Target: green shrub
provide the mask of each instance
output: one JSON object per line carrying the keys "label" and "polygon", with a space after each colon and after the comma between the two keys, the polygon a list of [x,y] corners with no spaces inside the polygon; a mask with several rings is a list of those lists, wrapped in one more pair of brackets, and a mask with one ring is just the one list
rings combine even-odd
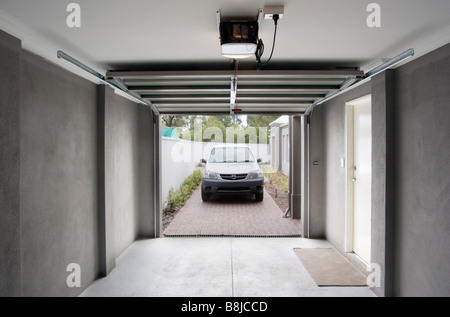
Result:
{"label": "green shrub", "polygon": [[202,178],[200,170],[195,170],[190,176],[186,177],[178,190],[170,189],[166,203],[166,211],[171,211],[176,208],[183,206],[185,202],[190,196],[200,183]]}
{"label": "green shrub", "polygon": [[280,171],[274,171],[269,167],[265,166],[267,167],[263,167],[263,169],[267,178],[269,182],[265,185],[269,188],[276,188],[287,192],[289,189],[289,177],[285,175]]}

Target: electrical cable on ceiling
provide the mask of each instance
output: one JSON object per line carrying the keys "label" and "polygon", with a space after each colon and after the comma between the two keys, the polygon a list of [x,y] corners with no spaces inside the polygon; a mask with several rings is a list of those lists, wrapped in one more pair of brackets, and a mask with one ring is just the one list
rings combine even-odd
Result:
{"label": "electrical cable on ceiling", "polygon": [[274,51],[275,44],[277,31],[277,21],[279,20],[279,16],[278,14],[274,14],[272,18],[273,18],[274,24],[274,32],[272,48],[271,53],[267,61],[263,63],[262,61],[261,63],[261,58],[264,52],[264,44],[262,40],[263,39],[259,39],[257,44],[257,48],[255,53],[257,64],[257,70],[260,70],[260,67],[263,66],[267,65],[271,59]]}

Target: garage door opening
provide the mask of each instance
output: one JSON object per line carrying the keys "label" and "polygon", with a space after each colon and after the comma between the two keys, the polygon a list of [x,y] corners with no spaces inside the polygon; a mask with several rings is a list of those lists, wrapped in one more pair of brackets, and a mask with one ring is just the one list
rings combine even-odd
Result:
{"label": "garage door opening", "polygon": [[[309,168],[310,164],[307,145],[309,129],[306,118],[310,118],[314,108],[329,99],[335,96],[362,79],[364,72],[355,67],[323,67],[316,68],[312,65],[306,69],[299,69],[298,65],[280,64],[276,68],[256,70],[249,65],[241,64],[238,74],[235,62],[228,65],[206,67],[202,65],[181,65],[176,69],[170,65],[159,66],[151,70],[113,70],[106,73],[109,82],[123,90],[151,109],[155,119],[154,124],[155,136],[160,133],[161,117],[165,115],[229,115],[230,113],[250,115],[289,115],[290,124],[289,153],[290,160],[289,175],[289,187],[292,191],[289,196],[289,217],[296,219],[302,218],[302,236],[310,238],[309,203]],[[155,143],[154,188],[155,200],[154,209],[155,237],[163,236],[161,221],[164,190],[162,182],[168,178],[186,171],[172,170],[162,176],[159,160],[164,161],[165,157],[162,153],[162,147],[159,136],[154,139]],[[194,154],[180,150],[183,155],[177,158],[189,157]],[[192,161],[197,164],[199,158]],[[177,164],[178,168],[184,164]],[[197,144],[196,148],[202,146]]]}
{"label": "garage door opening", "polygon": [[[275,129],[272,124],[280,119],[280,115],[250,115],[246,116],[230,115],[160,115],[161,135],[161,170],[162,236],[214,236],[301,237],[301,217],[294,218],[290,212],[290,192],[289,169],[280,169],[272,163],[273,158],[280,157],[288,164],[291,156],[288,134],[284,135],[284,145],[279,150],[273,146]],[[224,170],[212,172],[208,160],[213,154],[211,166]],[[243,188],[244,183],[249,184],[248,188]],[[258,186],[258,176],[262,183]],[[222,151],[225,145],[227,152]]]}

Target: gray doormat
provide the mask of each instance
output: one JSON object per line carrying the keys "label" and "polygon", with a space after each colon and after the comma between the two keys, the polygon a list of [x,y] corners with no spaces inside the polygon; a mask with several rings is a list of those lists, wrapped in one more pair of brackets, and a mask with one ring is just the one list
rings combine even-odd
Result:
{"label": "gray doormat", "polygon": [[318,286],[367,286],[367,282],[366,277],[343,256],[335,250],[331,248],[294,248],[295,253]]}

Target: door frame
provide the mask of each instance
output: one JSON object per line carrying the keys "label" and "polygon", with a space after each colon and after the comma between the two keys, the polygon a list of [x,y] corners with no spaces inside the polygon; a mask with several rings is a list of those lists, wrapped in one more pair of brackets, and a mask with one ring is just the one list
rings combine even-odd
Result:
{"label": "door frame", "polygon": [[369,100],[371,101],[371,94],[368,94],[347,102],[346,101],[345,108],[345,178],[345,241],[345,252],[350,253],[354,252],[354,210],[353,206],[354,196],[354,190],[352,178],[353,178],[353,170],[354,162],[353,158],[354,148],[354,123],[353,121],[354,107]]}

